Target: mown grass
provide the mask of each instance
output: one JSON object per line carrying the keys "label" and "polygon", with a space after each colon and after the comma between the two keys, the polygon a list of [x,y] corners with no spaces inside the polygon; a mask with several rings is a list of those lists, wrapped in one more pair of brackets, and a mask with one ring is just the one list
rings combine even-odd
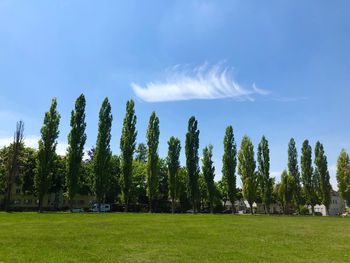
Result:
{"label": "mown grass", "polygon": [[50,213],[39,214],[35,213],[0,213],[0,262],[6,263],[11,262],[350,262],[350,218],[322,217],[253,216],[245,216],[188,214],[184,215],[154,214],[84,214]]}

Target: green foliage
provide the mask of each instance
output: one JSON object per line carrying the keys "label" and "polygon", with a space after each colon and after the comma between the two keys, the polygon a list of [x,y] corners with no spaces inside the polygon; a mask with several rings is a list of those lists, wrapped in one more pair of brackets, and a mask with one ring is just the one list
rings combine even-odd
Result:
{"label": "green foliage", "polygon": [[134,100],[129,100],[126,105],[126,113],[123,124],[122,133],[120,141],[121,157],[121,170],[122,174],[121,181],[123,197],[125,205],[125,209],[127,212],[130,198],[130,193],[132,185],[132,181],[133,155],[135,150],[137,133],[136,128],[136,123],[137,119],[135,114],[134,105]]}
{"label": "green foliage", "polygon": [[177,190],[176,192],[177,186],[178,174],[180,167],[180,163],[179,159],[181,150],[181,146],[180,141],[179,139],[172,136],[169,140],[168,143],[168,150],[167,161],[168,171],[169,181],[168,179],[169,185],[169,195],[171,199],[172,203],[172,211],[174,214],[175,208],[175,201],[178,196],[177,195]]}
{"label": "green foliage", "polygon": [[147,146],[143,143],[139,143],[137,149],[135,150],[136,156],[135,155],[135,160],[140,161],[147,162],[147,157],[148,153]]}
{"label": "green foliage", "polygon": [[84,153],[84,147],[86,140],[86,135],[85,131],[86,127],[85,118],[85,109],[86,103],[85,98],[82,93],[77,99],[75,103],[75,109],[71,113],[71,118],[70,123],[71,129],[68,138],[67,161],[67,167],[66,180],[68,196],[70,201],[74,198],[79,188],[79,179],[81,176],[81,170],[82,160]]}
{"label": "green foliage", "polygon": [[349,156],[346,151],[342,149],[338,158],[337,163],[337,170],[336,175],[338,186],[339,191],[342,197],[347,203],[349,206],[350,204],[350,160]]}
{"label": "green foliage", "polygon": [[248,202],[250,206],[251,213],[253,213],[252,205],[256,200],[257,181],[258,177],[257,173],[255,172],[256,164],[254,157],[254,147],[249,137],[245,135],[242,140],[240,149],[238,155],[238,174],[240,175],[243,186],[243,194],[245,198]]}
{"label": "green foliage", "polygon": [[[234,204],[236,197],[236,175],[235,175],[237,163],[237,151],[236,144],[234,138],[233,130],[232,126],[228,126],[226,129],[224,140],[224,146],[223,163],[222,174],[223,180],[227,181],[225,185],[228,189],[226,190],[229,201],[230,199],[231,204]],[[232,206],[232,212],[234,212],[234,206]]]}
{"label": "green foliage", "polygon": [[35,190],[34,185],[34,180],[36,172],[37,160],[38,155],[37,154],[37,150],[33,149],[34,148],[25,147],[23,153],[24,157],[22,169],[22,178],[21,183],[22,193],[27,194],[34,194]]}
{"label": "green foliage", "polygon": [[178,198],[180,203],[180,207],[182,211],[185,211],[189,209],[191,205],[190,199],[188,195],[188,184],[189,186],[188,180],[187,169],[184,167],[180,167],[177,178],[176,183],[176,195]]}
{"label": "green foliage", "polygon": [[56,98],[53,98],[49,111],[45,113],[44,121],[41,130],[41,138],[39,141],[37,171],[35,179],[35,186],[38,196],[39,202],[38,206],[40,213],[42,210],[42,204],[43,196],[47,193],[48,187],[48,180],[52,175],[54,167],[54,163],[56,159],[56,152],[57,140],[59,133],[58,127],[60,120],[60,115],[57,111],[57,102]]}
{"label": "green foliage", "polygon": [[212,155],[213,146],[209,144],[209,146],[204,148],[203,151],[202,166],[202,170],[207,190],[208,195],[208,199],[211,213],[213,213],[213,208],[215,196],[215,190],[216,190],[214,181],[215,175],[215,168],[213,164]]}
{"label": "green foliage", "polygon": [[284,212],[286,215],[289,211],[289,207],[292,203],[295,191],[294,186],[295,188],[295,184],[294,177],[291,175],[285,170],[284,170],[281,175],[281,183],[279,187],[279,195]]}
{"label": "green foliage", "polygon": [[149,208],[150,212],[153,212],[153,203],[156,199],[158,188],[158,156],[159,134],[160,134],[159,127],[159,120],[155,113],[156,112],[152,112],[149,122],[147,132],[147,144],[148,148],[147,169],[147,191],[149,199]]}
{"label": "green foliage", "polygon": [[288,145],[288,173],[293,177],[295,185],[294,184],[293,191],[293,202],[295,206],[295,207],[299,208],[301,200],[300,191],[301,191],[300,176],[298,162],[298,158],[296,146],[294,138],[291,138]]}
{"label": "green foliage", "polygon": [[96,197],[96,199],[99,204],[105,202],[106,195],[106,191],[110,178],[111,170],[110,172],[111,164],[111,152],[110,148],[111,132],[112,121],[111,106],[107,98],[105,98],[102,104],[99,114],[99,118],[98,133],[95,152],[94,153],[94,171],[95,175],[94,180],[94,190]]}
{"label": "green foliage", "polygon": [[313,207],[317,204],[317,180],[316,180],[312,165],[312,150],[308,140],[304,140],[302,147],[301,164],[301,177],[304,188],[304,192],[307,205],[311,205],[313,211]]}
{"label": "green foliage", "polygon": [[331,199],[331,192],[332,188],[330,182],[330,177],[328,169],[327,158],[325,155],[323,146],[318,140],[315,147],[315,172],[317,177],[318,185],[318,195],[323,205],[324,204],[325,205],[327,213],[328,213],[328,211]]}
{"label": "green foliage", "polygon": [[259,183],[261,191],[261,195],[262,201],[265,207],[265,212],[269,212],[269,207],[272,202],[273,180],[270,176],[270,153],[269,149],[268,140],[263,136],[258,146],[258,155],[257,159],[258,159]]}
{"label": "green foliage", "polygon": [[158,185],[158,189],[157,193],[158,201],[168,201],[169,192],[169,188],[168,171],[167,163],[166,159],[160,158],[158,158],[158,163],[157,167],[158,174],[157,172],[158,178],[157,177]]}
{"label": "green foliage", "polygon": [[186,158],[186,164],[188,179],[188,186],[189,196],[191,200],[193,211],[196,211],[197,209],[196,205],[198,201],[199,190],[198,186],[199,168],[199,163],[198,165],[199,159],[198,155],[199,143],[199,136],[198,123],[196,119],[192,116],[188,122],[188,130],[186,136],[185,150]]}
{"label": "green foliage", "polygon": [[110,162],[110,167],[109,171],[110,173],[108,177],[107,189],[106,194],[106,202],[109,203],[113,203],[117,202],[120,191],[121,191],[119,181],[120,183],[120,176],[121,172],[120,167],[120,158],[116,155],[112,155]]}
{"label": "green foliage", "polygon": [[146,182],[147,174],[147,163],[146,163],[142,161],[133,160],[132,177],[132,186],[130,192],[130,202],[142,204],[147,204],[148,200],[147,193],[147,186]]}

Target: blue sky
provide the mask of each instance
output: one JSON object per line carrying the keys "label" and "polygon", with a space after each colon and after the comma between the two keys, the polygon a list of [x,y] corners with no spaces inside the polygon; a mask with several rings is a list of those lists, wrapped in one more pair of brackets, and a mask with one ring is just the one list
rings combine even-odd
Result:
{"label": "blue sky", "polygon": [[[159,154],[165,158],[168,138],[172,135],[178,136],[184,145],[188,117],[195,115],[199,122],[201,148],[210,143],[214,144],[214,156],[218,180],[221,176],[222,143],[225,127],[232,123],[238,145],[244,134],[250,135],[256,147],[262,135],[266,135],[270,142],[272,176],[278,175],[287,165],[287,146],[290,138],[295,137],[299,152],[303,139],[308,138],[313,146],[318,139],[324,144],[334,187],[335,163],[341,148],[350,149],[349,99],[350,95],[350,17],[348,13],[350,6],[349,1],[188,1],[14,1],[0,0],[0,145],[10,141],[17,120],[24,119],[28,145],[36,145],[44,113],[49,107],[52,96],[57,96],[59,110],[62,116],[60,128],[59,151],[64,152],[68,135],[70,112],[78,95],[84,93],[87,99],[87,149],[95,144],[99,109],[103,99],[108,96],[112,104],[114,118],[112,144],[113,152],[118,153],[121,127],[126,101],[132,97],[136,102],[138,142],[145,142],[145,133],[150,113],[155,110],[160,119],[161,136]],[[181,157],[184,164],[184,150]]]}

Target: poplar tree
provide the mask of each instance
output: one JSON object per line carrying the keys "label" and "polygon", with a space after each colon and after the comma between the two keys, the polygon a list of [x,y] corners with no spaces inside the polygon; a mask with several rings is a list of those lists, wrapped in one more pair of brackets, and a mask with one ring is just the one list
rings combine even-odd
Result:
{"label": "poplar tree", "polygon": [[135,114],[134,105],[134,100],[129,100],[126,105],[126,113],[123,124],[122,133],[120,141],[121,157],[122,176],[121,180],[122,190],[125,207],[125,211],[127,212],[129,203],[131,197],[132,177],[132,173],[133,155],[135,151],[137,134],[136,127],[136,123],[137,119]]}
{"label": "poplar tree", "polygon": [[186,164],[188,180],[188,184],[189,196],[192,204],[193,212],[196,212],[199,192],[198,184],[199,172],[199,163],[198,165],[199,159],[198,155],[199,143],[199,137],[198,122],[193,115],[188,122],[188,130],[186,136],[185,150],[186,156]]}
{"label": "poplar tree", "polygon": [[342,197],[346,202],[349,207],[350,203],[350,160],[349,156],[346,151],[342,149],[338,158],[337,163],[337,170],[336,175],[338,187],[340,193]]}
{"label": "poplar tree", "polygon": [[149,122],[147,132],[148,157],[147,160],[147,189],[149,200],[149,212],[153,212],[153,203],[156,198],[158,187],[158,156],[159,134],[160,134],[159,127],[159,120],[155,113],[156,112],[152,112]]}
{"label": "poplar tree", "polygon": [[41,138],[38,143],[39,144],[38,155],[37,171],[35,179],[35,186],[38,196],[39,201],[38,204],[38,209],[41,213],[43,209],[43,196],[47,193],[48,187],[48,181],[52,175],[55,164],[56,154],[57,139],[59,134],[58,128],[60,120],[60,115],[57,111],[57,102],[56,98],[53,98],[49,111],[45,113],[44,121],[41,130]]}
{"label": "poplar tree", "polygon": [[260,180],[259,179],[262,193],[262,202],[264,206],[265,212],[269,212],[269,207],[272,201],[273,184],[273,180],[270,176],[270,153],[269,149],[268,140],[263,136],[258,146],[258,168]]}
{"label": "poplar tree", "polygon": [[213,213],[213,211],[215,192],[216,188],[215,187],[214,176],[215,178],[215,167],[213,166],[212,153],[213,147],[214,146],[210,145],[209,146],[204,148],[203,151],[202,166],[202,170],[205,181],[207,191],[208,195],[208,199],[210,206],[210,212]]}
{"label": "poplar tree", "polygon": [[223,165],[222,172],[223,176],[223,180],[225,180],[227,188],[226,190],[228,194],[228,197],[231,203],[232,214],[233,212],[234,214],[234,203],[236,199],[236,176],[235,171],[236,173],[237,159],[237,151],[236,144],[234,138],[233,130],[232,126],[228,126],[226,129],[224,140],[224,144]]}
{"label": "poplar tree", "polygon": [[72,209],[72,202],[78,190],[79,180],[81,173],[81,169],[84,152],[84,147],[86,140],[86,135],[85,131],[86,127],[85,118],[85,107],[86,103],[85,98],[82,93],[77,99],[75,103],[75,109],[71,113],[71,118],[70,122],[71,130],[68,136],[67,164],[66,182],[67,186],[68,197],[70,202],[70,206]]}
{"label": "poplar tree", "polygon": [[245,135],[242,140],[240,149],[238,155],[238,174],[240,175],[243,186],[243,194],[244,198],[248,201],[250,208],[251,214],[253,214],[253,204],[256,200],[257,180],[257,173],[255,172],[256,164],[254,157],[254,147],[249,137]]}
{"label": "poplar tree", "polygon": [[100,211],[101,202],[102,203],[106,202],[105,201],[108,186],[111,164],[110,166],[111,158],[112,154],[110,149],[111,131],[112,121],[111,106],[107,98],[105,98],[102,104],[99,114],[98,134],[97,139],[96,146],[93,159],[94,165],[94,191],[96,195],[96,199],[98,203],[98,210]]}
{"label": "poplar tree", "polygon": [[312,164],[312,150],[308,140],[304,140],[302,147],[301,162],[301,177],[304,189],[306,200],[306,204],[311,206],[312,212],[313,216],[314,214],[314,207],[317,203],[317,194],[316,196],[317,183],[313,169]]}
{"label": "poplar tree", "polygon": [[332,188],[330,182],[330,177],[328,169],[327,157],[325,155],[324,148],[322,144],[318,141],[317,142],[315,148],[315,170],[317,178],[318,184],[318,194],[320,199],[322,203],[326,208],[326,214],[328,215],[329,206],[331,201],[331,192]]}
{"label": "poplar tree", "polygon": [[298,159],[296,146],[294,138],[291,138],[288,145],[288,171],[289,175],[293,177],[294,184],[295,184],[293,188],[293,202],[299,212],[301,197],[300,193],[301,188],[300,181],[300,176],[298,164]]}
{"label": "poplar tree", "polygon": [[22,155],[24,147],[23,142],[24,123],[20,120],[16,125],[16,130],[14,134],[13,143],[9,147],[7,159],[6,172],[7,173],[5,185],[6,189],[5,206],[5,210],[9,212],[11,200],[12,187],[15,182],[15,178],[19,176],[20,164],[21,155]]}
{"label": "poplar tree", "polygon": [[168,143],[168,149],[167,164],[168,168],[169,184],[169,195],[171,199],[172,205],[172,213],[174,213],[175,209],[175,201],[178,196],[177,195],[177,188],[178,188],[177,184],[178,174],[180,167],[180,162],[179,160],[181,148],[180,141],[179,139],[172,136],[169,140]]}

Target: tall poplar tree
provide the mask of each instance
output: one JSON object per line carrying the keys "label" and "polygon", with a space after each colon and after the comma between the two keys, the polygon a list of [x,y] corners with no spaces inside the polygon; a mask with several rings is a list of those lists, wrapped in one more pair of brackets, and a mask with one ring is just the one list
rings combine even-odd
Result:
{"label": "tall poplar tree", "polygon": [[6,211],[9,211],[10,207],[11,199],[12,187],[16,179],[19,175],[20,165],[20,161],[24,148],[23,141],[24,123],[20,120],[16,125],[16,130],[14,134],[13,143],[9,147],[7,159],[6,172],[7,173],[5,185],[6,189],[5,208]]}
{"label": "tall poplar tree", "polygon": [[110,148],[111,133],[112,121],[111,106],[109,102],[108,98],[105,98],[100,109],[99,116],[98,133],[95,151],[93,160],[94,164],[94,191],[96,195],[96,199],[98,203],[98,210],[100,211],[101,202],[102,203],[106,202],[105,201],[107,190],[107,185],[109,181],[110,172],[111,166],[111,158],[112,156]]}
{"label": "tall poplar tree", "polygon": [[336,175],[338,187],[340,193],[342,197],[346,202],[349,207],[350,203],[350,160],[349,156],[346,151],[342,149],[338,158],[337,163],[337,170]]}
{"label": "tall poplar tree", "polygon": [[312,165],[312,150],[308,140],[304,140],[302,147],[301,162],[301,177],[304,189],[306,200],[306,204],[311,206],[312,210],[312,214],[314,215],[314,207],[317,203],[317,197],[316,193],[317,187],[317,180],[316,180]]}
{"label": "tall poplar tree", "polygon": [[224,144],[223,165],[222,172],[223,176],[223,180],[225,180],[227,187],[226,191],[228,192],[228,196],[232,206],[231,205],[232,213],[234,213],[234,203],[236,199],[236,176],[235,171],[236,173],[237,159],[237,151],[236,144],[234,139],[234,135],[232,126],[228,126],[226,129],[224,140]]}
{"label": "tall poplar tree", "polygon": [[238,155],[238,173],[241,177],[241,180],[243,184],[243,194],[244,198],[248,201],[250,208],[251,214],[253,214],[253,204],[256,200],[257,180],[257,173],[255,172],[256,164],[254,157],[254,147],[249,137],[245,135],[242,140],[240,149]]}
{"label": "tall poplar tree", "polygon": [[67,162],[67,167],[66,180],[68,195],[71,209],[72,207],[72,202],[78,190],[78,181],[80,177],[81,173],[81,169],[84,152],[84,147],[86,140],[86,135],[85,131],[86,127],[85,118],[85,107],[86,103],[85,98],[82,93],[77,99],[75,103],[75,109],[71,113],[71,118],[70,122],[71,130],[68,136]]}
{"label": "tall poplar tree", "polygon": [[149,200],[149,211],[153,213],[153,204],[157,194],[158,186],[158,156],[159,134],[160,134],[159,127],[159,120],[155,113],[156,112],[152,112],[149,122],[147,132],[148,157],[147,160],[147,189]]}
{"label": "tall poplar tree", "polygon": [[293,195],[293,202],[298,211],[299,211],[299,207],[301,202],[301,193],[300,176],[298,164],[298,159],[296,146],[294,138],[291,138],[288,145],[288,174],[292,176],[294,180]]}
{"label": "tall poplar tree", "polygon": [[261,188],[262,193],[262,202],[264,206],[265,212],[269,213],[269,208],[272,201],[273,184],[273,180],[270,176],[270,153],[269,149],[268,140],[263,136],[258,146],[258,166],[259,176],[260,180],[259,180]]}
{"label": "tall poplar tree", "polygon": [[330,182],[330,177],[328,169],[327,157],[325,155],[324,148],[322,144],[318,141],[317,142],[315,148],[315,170],[317,178],[318,184],[318,194],[320,199],[322,203],[326,208],[326,214],[328,215],[329,206],[331,201],[331,192],[332,188]]}
{"label": "tall poplar tree", "polygon": [[208,195],[208,199],[210,206],[210,212],[213,213],[214,209],[213,211],[215,192],[216,188],[215,187],[214,176],[215,178],[215,167],[213,166],[212,153],[213,147],[214,146],[210,145],[209,146],[204,148],[203,151],[202,166],[202,170],[205,181],[207,191]]}
{"label": "tall poplar tree", "polygon": [[193,211],[196,212],[197,210],[197,205],[199,193],[198,181],[199,175],[199,163],[198,165],[199,159],[198,155],[199,143],[199,137],[198,122],[193,115],[188,122],[188,130],[186,136],[185,150],[186,156],[186,164],[188,179],[188,185],[189,195],[192,205]]}
{"label": "tall poplar tree", "polygon": [[178,174],[180,167],[180,162],[179,160],[181,148],[180,141],[179,139],[172,136],[169,140],[168,143],[168,149],[167,164],[168,168],[169,184],[169,195],[171,199],[172,205],[172,213],[174,213],[175,209],[175,201],[178,196],[177,195],[177,188]]}
{"label": "tall poplar tree", "polygon": [[48,187],[48,181],[52,175],[55,164],[57,140],[59,133],[58,129],[60,120],[60,115],[57,110],[57,102],[56,98],[53,98],[49,111],[45,113],[44,121],[41,130],[41,138],[38,143],[39,144],[38,155],[37,171],[35,179],[35,186],[38,196],[39,201],[38,204],[38,208],[39,212],[42,212],[43,206],[43,196],[47,193]]}
{"label": "tall poplar tree", "polygon": [[134,100],[129,100],[126,105],[126,114],[124,119],[121,138],[120,140],[122,176],[121,179],[122,190],[124,201],[125,207],[125,211],[128,211],[128,207],[131,196],[132,178],[132,171],[133,155],[135,151],[137,134],[136,127],[136,123],[137,119],[135,114],[134,105]]}

